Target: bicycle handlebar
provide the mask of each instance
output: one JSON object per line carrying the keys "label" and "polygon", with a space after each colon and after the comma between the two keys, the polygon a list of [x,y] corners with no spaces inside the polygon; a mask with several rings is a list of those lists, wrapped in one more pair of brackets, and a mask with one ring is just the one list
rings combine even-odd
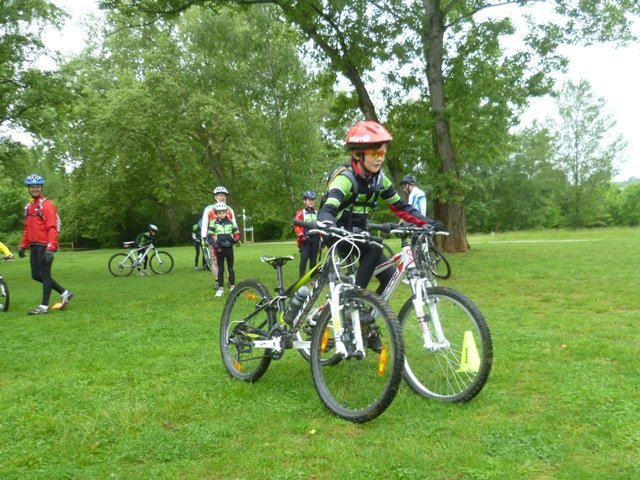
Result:
{"label": "bicycle handlebar", "polygon": [[305,228],[311,232],[309,233],[318,233],[341,238],[349,238],[356,242],[365,243],[373,243],[381,247],[383,242],[383,238],[370,235],[368,231],[353,232],[337,226],[329,225],[324,225],[317,222],[307,222],[293,219],[293,224]]}
{"label": "bicycle handlebar", "polygon": [[396,224],[389,222],[388,223],[380,224],[369,223],[367,228],[378,230],[388,234],[394,234],[399,235],[417,233],[425,233],[431,235],[449,236],[449,232],[443,231],[435,231],[431,225],[420,226],[405,224]]}

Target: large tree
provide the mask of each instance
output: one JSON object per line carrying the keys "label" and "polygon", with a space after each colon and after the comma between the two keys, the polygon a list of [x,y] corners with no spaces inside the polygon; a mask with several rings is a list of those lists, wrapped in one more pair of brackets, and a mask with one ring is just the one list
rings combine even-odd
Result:
{"label": "large tree", "polygon": [[[179,18],[142,24],[137,29],[123,28],[120,15],[111,14],[105,29],[112,33],[95,41],[90,48],[63,67],[75,96],[71,119],[61,126],[56,144],[57,156],[73,160],[71,223],[84,237],[106,243],[134,233],[152,219],[172,241],[180,241],[211,199],[213,187],[222,184],[231,190],[230,203],[240,214],[245,207],[256,224],[270,223],[271,234],[280,239],[299,202],[299,193],[311,187],[308,182],[311,165],[322,165],[323,143],[320,136],[318,107],[322,101],[294,51],[301,40],[282,23],[274,21],[272,8],[248,13],[225,10],[215,13],[194,9]],[[280,212],[280,225],[273,229],[273,212]],[[291,200],[283,209],[283,193]]]}
{"label": "large tree", "polygon": [[570,224],[575,227],[579,227],[604,224],[606,212],[604,199],[615,171],[615,162],[627,146],[621,135],[615,135],[615,120],[606,113],[604,98],[594,96],[588,81],[582,80],[576,83],[569,81],[564,85],[558,101],[559,119],[550,122],[550,128],[556,135],[554,160],[559,169],[564,172],[570,187],[566,203]]}
{"label": "large tree", "polygon": [[[447,240],[447,250],[463,251],[469,248],[466,238],[464,199],[468,186],[464,179],[465,160],[459,160],[455,123],[462,127],[473,118],[455,118],[454,113],[458,92],[447,87],[455,69],[453,63],[464,45],[462,61],[477,62],[475,82],[488,88],[485,96],[478,97],[478,106],[493,105],[490,79],[502,80],[501,85],[508,85],[509,79],[520,87],[520,94],[511,96],[501,114],[503,137],[512,118],[520,112],[530,96],[550,92],[551,84],[547,79],[548,72],[562,68],[562,61],[555,53],[559,44],[608,40],[627,40],[631,38],[629,27],[633,17],[640,13],[640,4],[634,0],[589,0],[558,2],[551,4],[556,17],[544,22],[531,22],[529,32],[524,38],[526,48],[508,57],[499,51],[500,65],[511,65],[510,76],[496,77],[490,63],[477,56],[476,51],[486,51],[483,36],[476,34],[483,30],[495,33],[484,37],[494,42],[496,38],[513,34],[513,26],[509,20],[512,10],[500,14],[500,8],[510,5],[537,9],[549,7],[549,3],[536,0],[449,0],[425,0],[409,2],[398,0],[345,2],[341,0],[318,1],[256,0],[141,0],[134,2],[119,0],[104,0],[100,3],[106,8],[116,8],[126,12],[141,11],[153,17],[176,15],[194,5],[206,5],[214,8],[222,4],[249,5],[259,3],[273,3],[279,5],[285,18],[299,27],[326,56],[336,73],[341,73],[352,83],[358,106],[365,118],[376,119],[378,115],[373,105],[365,79],[387,61],[398,57],[400,68],[422,63],[423,73],[413,70],[405,83],[419,88],[420,78],[426,78],[425,106],[430,132],[440,188],[436,193],[436,212],[451,233]],[[393,177],[398,177],[399,165],[390,157],[389,166]],[[481,14],[488,11],[494,15],[481,18]],[[519,68],[521,77],[512,77]]]}

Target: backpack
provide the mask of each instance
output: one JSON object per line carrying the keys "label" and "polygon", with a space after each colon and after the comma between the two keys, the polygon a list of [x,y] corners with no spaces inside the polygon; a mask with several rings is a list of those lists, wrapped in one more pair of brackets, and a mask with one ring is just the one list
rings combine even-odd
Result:
{"label": "backpack", "polygon": [[345,175],[351,182],[351,194],[349,198],[345,203],[341,204],[342,210],[350,210],[352,206],[356,205],[361,206],[368,206],[373,207],[377,206],[377,199],[382,189],[383,185],[384,174],[380,170],[374,189],[373,195],[370,197],[368,196],[364,202],[357,200],[359,193],[359,183],[349,163],[345,163],[333,169],[326,177],[326,187],[320,201],[319,210],[325,204],[329,194],[329,188],[334,179],[339,175]]}
{"label": "backpack", "polygon": [[[38,216],[41,220],[45,220],[42,213],[42,206],[48,199],[44,197],[41,197],[36,206],[36,211],[35,216]],[[61,231],[62,223],[60,217],[56,211],[56,221],[58,233]],[[25,220],[28,214],[29,202],[25,206],[24,212]]]}

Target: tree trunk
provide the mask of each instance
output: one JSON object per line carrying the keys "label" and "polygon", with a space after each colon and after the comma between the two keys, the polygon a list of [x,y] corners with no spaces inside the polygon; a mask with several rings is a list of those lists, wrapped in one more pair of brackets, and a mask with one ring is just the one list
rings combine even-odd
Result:
{"label": "tree trunk", "polygon": [[430,107],[434,122],[433,136],[436,156],[440,159],[440,171],[442,175],[453,179],[452,185],[447,192],[447,200],[435,200],[436,217],[444,223],[445,228],[450,234],[444,242],[444,249],[449,252],[461,252],[468,251],[470,247],[466,238],[466,228],[464,212],[463,195],[457,189],[456,185],[460,175],[456,161],[446,109],[446,102],[444,88],[444,78],[442,70],[444,42],[444,15],[441,9],[439,0],[422,0],[425,13],[422,36],[430,100]]}

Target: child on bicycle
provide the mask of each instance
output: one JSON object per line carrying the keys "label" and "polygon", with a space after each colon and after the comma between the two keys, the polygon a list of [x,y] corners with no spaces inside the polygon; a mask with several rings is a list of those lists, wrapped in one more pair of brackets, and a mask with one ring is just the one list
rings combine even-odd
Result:
{"label": "child on bicycle", "polygon": [[[135,245],[138,249],[138,258],[140,258],[144,253],[151,245],[155,246],[156,236],[158,231],[158,227],[153,224],[149,224],[146,232],[143,232],[138,235],[135,240]],[[150,275],[147,269],[149,259],[148,255],[144,257],[143,265],[138,265],[138,276]]]}
{"label": "child on bicycle", "polygon": [[[373,121],[363,121],[355,124],[348,132],[346,138],[346,145],[350,153],[350,162],[341,173],[334,176],[327,188],[328,192],[324,203],[318,213],[318,221],[333,224],[351,231],[366,230],[368,217],[376,208],[379,200],[388,207],[395,215],[408,222],[420,226],[432,223],[436,225],[442,223],[429,219],[401,198],[393,188],[391,180],[385,176],[381,170],[392,136],[382,125]],[[359,266],[356,273],[355,284],[362,288],[367,288],[376,266],[386,260],[383,250],[374,245],[362,245],[360,249]],[[388,268],[377,276],[380,284],[376,292],[381,295],[394,273]],[[369,340],[369,347],[377,351],[380,347],[380,341],[373,330]]]}
{"label": "child on bicycle", "polygon": [[224,265],[226,259],[228,272],[230,290],[233,290],[235,283],[234,260],[233,244],[239,245],[240,241],[240,236],[238,228],[227,216],[228,206],[224,203],[218,202],[212,206],[216,216],[216,220],[208,225],[207,240],[209,244],[216,253],[218,272],[215,297],[221,297],[224,293]]}
{"label": "child on bicycle", "polygon": [[[316,265],[318,253],[320,245],[320,237],[316,235],[310,235],[304,227],[298,226],[294,226],[294,231],[297,236],[297,244],[300,254],[299,276],[302,277],[305,273],[307,262],[309,265],[310,270]],[[307,222],[315,222],[317,219],[317,211],[314,206],[315,204],[315,192],[311,191],[305,191],[302,196],[303,200],[303,208],[296,212],[294,219]]]}

